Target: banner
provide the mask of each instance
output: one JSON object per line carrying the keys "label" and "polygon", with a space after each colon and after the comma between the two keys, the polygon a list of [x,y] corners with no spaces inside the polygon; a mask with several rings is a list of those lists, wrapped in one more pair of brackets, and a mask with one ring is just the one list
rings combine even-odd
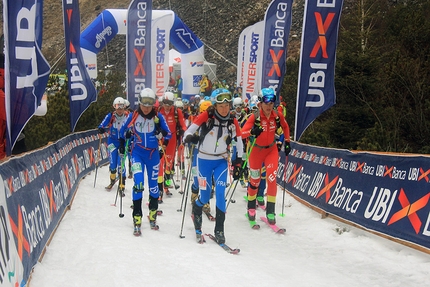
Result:
{"label": "banner", "polygon": [[70,105],[71,132],[73,132],[80,117],[90,105],[93,102],[97,101],[97,92],[87,72],[80,47],[80,21],[79,0],[63,0],[63,15],[66,51],[66,60],[68,79],[68,86]]}
{"label": "banner", "polygon": [[158,97],[161,97],[167,89],[170,77],[169,66],[169,45],[170,31],[173,23],[174,15],[173,11],[167,10],[154,10],[152,12],[151,43],[155,43],[155,48],[151,50],[151,59],[153,75],[151,86]]}
{"label": "banner", "polygon": [[326,212],[363,227],[386,235],[430,249],[430,158],[426,156],[409,156],[378,154],[362,152],[356,153],[345,150],[322,148],[292,142],[292,148],[286,164],[284,153],[282,153],[278,170],[278,183],[296,196],[316,207]]}
{"label": "banner", "polygon": [[273,88],[277,96],[277,102],[279,102],[280,90],[282,86],[283,80],[286,70],[287,47],[292,19],[292,0],[273,0],[267,9],[264,21],[265,22],[264,35],[264,43],[261,82],[261,88]]}
{"label": "banner", "polygon": [[141,91],[147,87],[154,89],[156,88],[152,86],[151,52],[151,32],[152,10],[152,0],[133,0],[129,5],[127,17],[126,51],[127,75],[127,99],[129,100],[131,109],[135,109],[135,107],[138,103],[138,97]]}
{"label": "banner", "polygon": [[305,129],[321,114],[335,104],[335,94],[334,79],[337,41],[340,17],[343,3],[343,0],[334,0],[329,2],[311,1],[307,0],[305,4],[305,12],[304,16],[299,68],[299,73],[297,95],[295,131],[294,139],[299,140]]}
{"label": "banner", "polygon": [[42,17],[43,13],[43,0],[5,0],[4,5],[5,57],[5,104],[7,128],[7,134],[6,153],[10,156],[13,147],[19,135],[40,104],[47,84],[50,72],[50,66],[44,57],[41,52],[43,25]]}
{"label": "banner", "polygon": [[244,59],[243,84],[242,89],[243,99],[250,99],[254,95],[259,95],[261,89],[261,85],[262,65],[264,55],[263,46],[265,24],[264,21],[259,21],[245,30],[247,31],[246,38],[244,44],[245,47],[244,52]]}
{"label": "banner", "polygon": [[96,130],[74,133],[45,148],[20,156],[14,157],[0,164],[0,219],[2,223],[0,227],[1,250],[3,255],[0,259],[1,270],[0,275],[1,286],[26,286],[30,274],[33,268],[37,263],[52,235],[71,202],[82,178],[95,169],[96,163],[100,166],[109,162],[109,152],[107,146],[107,139],[103,138],[100,148],[100,158],[98,158],[99,136]]}
{"label": "banner", "polygon": [[198,84],[204,72],[204,47],[202,42],[176,14],[175,15],[173,25],[170,32],[170,42],[181,55],[181,77],[183,80],[183,86],[182,97],[188,99],[192,96],[199,93],[200,87]]}
{"label": "banner", "polygon": [[245,62],[245,45],[248,32],[251,26],[247,26],[241,33],[239,37],[238,44],[238,48],[237,59],[238,57],[237,66],[237,77],[236,82],[238,87],[243,87],[244,78]]}

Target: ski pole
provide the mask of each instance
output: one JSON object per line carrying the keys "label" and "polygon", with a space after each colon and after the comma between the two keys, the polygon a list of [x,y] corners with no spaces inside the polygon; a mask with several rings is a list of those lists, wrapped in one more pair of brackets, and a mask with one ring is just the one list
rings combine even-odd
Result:
{"label": "ski pole", "polygon": [[[255,144],[255,139],[254,139],[250,147],[248,153],[247,151],[247,156],[245,161],[243,162],[242,167],[242,172],[245,169],[249,159],[249,156]],[[235,185],[237,186],[237,181],[239,181],[240,180],[233,180],[233,181],[230,185],[228,190],[226,194],[226,198],[227,198],[230,192],[231,188],[233,184],[233,182],[235,182],[236,181]],[[230,200],[231,198],[233,196],[230,196]]]}
{"label": "ski pole", "polygon": [[[188,188],[192,172],[191,173],[192,167],[192,154],[191,156],[191,162],[190,160],[187,172],[185,186],[185,190]],[[181,212],[184,204],[185,192],[185,191],[183,191],[182,196],[180,209],[179,209],[176,211]]]}
{"label": "ski pole", "polygon": [[285,163],[283,179],[283,189],[282,206],[282,211],[280,215],[279,216],[283,217],[285,216],[284,211],[285,194],[286,190],[286,170],[288,162],[288,155],[285,155],[286,159],[285,158]]}
{"label": "ski pole", "polygon": [[98,168],[98,164],[100,160],[100,152],[102,139],[99,133],[99,144],[98,148],[97,159],[95,169],[94,187],[95,189],[96,183]]}
{"label": "ski pole", "polygon": [[186,185],[185,196],[185,201],[183,214],[182,218],[180,234],[179,237],[181,238],[185,238],[185,236],[181,233],[183,233],[183,229],[185,216],[187,204],[186,203],[188,199],[189,188],[190,186],[191,168],[193,160],[193,158],[194,144],[193,144],[191,149],[190,164],[188,172],[189,172],[188,181],[188,185]]}
{"label": "ski pole", "polygon": [[[122,184],[123,180],[123,172],[125,168],[125,162],[127,154],[126,151],[128,150],[129,140],[130,139],[127,139],[124,150],[124,154],[122,158],[121,159],[120,171],[119,182],[117,192],[116,198],[120,192],[120,188]],[[119,217],[123,219],[124,215],[122,209],[123,202],[122,198],[123,198],[122,194],[120,194],[120,206]],[[125,186],[124,187],[125,189]]]}

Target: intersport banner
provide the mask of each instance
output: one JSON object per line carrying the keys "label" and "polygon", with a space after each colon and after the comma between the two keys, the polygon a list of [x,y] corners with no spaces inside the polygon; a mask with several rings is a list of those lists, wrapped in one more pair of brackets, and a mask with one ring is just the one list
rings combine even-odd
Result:
{"label": "intersport banner", "polygon": [[312,205],[330,214],[335,215],[360,226],[397,239],[430,249],[430,156],[384,155],[363,152],[355,153],[345,150],[332,149],[303,145],[292,141],[292,149],[285,164],[285,156],[282,154],[277,175],[277,182],[298,197]]}
{"label": "intersport banner", "polygon": [[5,57],[5,102],[7,129],[7,133],[6,154],[10,155],[13,147],[19,135],[28,121],[33,115],[40,104],[47,84],[50,72],[50,66],[42,54],[41,50],[42,44],[43,21],[42,17],[43,13],[43,0],[4,0],[4,30],[5,34],[4,41],[5,45],[4,49]]}
{"label": "intersport banner", "polygon": [[273,0],[270,4],[266,11],[264,22],[265,22],[264,35],[264,43],[262,65],[261,88],[266,88],[270,87],[275,90],[277,97],[277,102],[279,102],[280,90],[282,86],[283,80],[286,70],[287,47],[292,19],[292,0]]}
{"label": "intersport banner", "polygon": [[264,54],[263,45],[265,25],[264,21],[260,21],[251,26],[247,30],[246,38],[244,44],[245,48],[244,53],[244,60],[243,85],[242,89],[243,95],[243,99],[250,99],[254,95],[258,95],[261,88],[261,82],[262,66]]}
{"label": "intersport banner", "polygon": [[65,38],[66,54],[66,60],[68,79],[68,87],[70,106],[71,131],[73,132],[80,117],[90,105],[93,102],[97,101],[97,91],[87,72],[81,51],[80,44],[80,19],[79,0],[63,0],[63,17]]}
{"label": "intersport banner", "polygon": [[[1,286],[26,286],[31,270],[37,263],[54,231],[71,202],[81,179],[95,168],[95,164],[102,165],[109,161],[109,156],[106,137],[100,143],[98,131],[93,130],[88,132],[74,133],[45,148],[10,159],[0,164],[0,217],[1,221],[0,230],[1,251],[3,255],[0,259],[2,270],[0,274]],[[97,151],[100,144],[100,153]]]}
{"label": "intersport banner", "polygon": [[251,26],[247,26],[241,33],[239,37],[238,44],[238,51],[237,58],[238,56],[237,69],[237,77],[236,82],[238,87],[243,87],[244,78],[245,60],[245,45],[248,32]]}
{"label": "intersport banner", "polygon": [[343,0],[321,1],[309,1],[307,0],[305,4],[305,12],[303,21],[301,50],[300,54],[299,73],[297,94],[295,132],[294,139],[299,140],[302,134],[309,125],[321,114],[335,104],[336,97],[334,83],[336,52],[339,24],[343,2]]}
{"label": "intersport banner", "polygon": [[153,49],[151,49],[151,59],[153,75],[151,85],[150,85],[158,97],[161,97],[167,89],[170,77],[169,68],[169,45],[170,31],[173,24],[174,15],[173,11],[167,10],[153,10],[152,12],[151,43],[155,44]]}
{"label": "intersport banner", "polygon": [[152,81],[151,56],[151,32],[152,10],[152,0],[133,0],[128,7],[127,20],[126,47],[127,51],[126,55],[127,73],[127,98],[130,103],[130,108],[135,109],[135,106],[138,105],[138,97],[141,91],[148,87],[154,89],[154,87],[151,87]]}

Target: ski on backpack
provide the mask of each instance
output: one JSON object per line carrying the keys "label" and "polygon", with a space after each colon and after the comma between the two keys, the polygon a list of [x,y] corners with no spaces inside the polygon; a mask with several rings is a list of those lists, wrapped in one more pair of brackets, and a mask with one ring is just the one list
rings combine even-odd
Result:
{"label": "ski on backpack", "polygon": [[262,216],[262,217],[259,218],[264,222],[276,233],[280,234],[284,234],[286,231],[286,229],[285,228],[281,228],[279,227],[275,224],[270,224],[267,219],[267,218]]}
{"label": "ski on backpack", "polygon": [[227,252],[231,254],[239,254],[240,250],[241,249],[236,248],[234,249],[228,246],[227,244],[223,243],[218,243],[214,235],[210,234],[204,234],[207,236],[211,239],[222,248]]}

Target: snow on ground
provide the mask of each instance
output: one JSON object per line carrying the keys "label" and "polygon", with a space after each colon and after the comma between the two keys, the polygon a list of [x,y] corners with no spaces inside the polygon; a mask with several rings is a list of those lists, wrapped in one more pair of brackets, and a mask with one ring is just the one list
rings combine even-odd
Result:
{"label": "snow on ground", "polygon": [[[132,236],[133,226],[130,205],[132,180],[127,180],[123,208],[124,218],[120,218],[120,200],[114,207],[116,186],[108,193],[103,187],[109,183],[108,167],[104,166],[98,170],[96,189],[94,186],[94,172],[82,180],[70,210],[63,219],[41,262],[36,265],[30,283],[30,287],[77,286],[131,287],[138,286],[347,286],[426,286],[430,267],[430,255],[415,250],[329,218],[325,219],[287,194],[284,201],[284,217],[277,216],[278,226],[288,229],[284,235],[276,234],[261,221],[261,230],[251,230],[245,216],[246,209],[245,190],[238,185],[234,195],[236,202],[229,205],[225,224],[226,244],[241,251],[239,255],[230,255],[208,238],[206,243],[201,245],[195,242],[194,228],[190,217],[191,207],[187,204],[183,229],[184,239],[179,238],[183,213],[177,211],[181,206],[182,196],[176,191],[159,206],[165,213],[157,219],[160,227],[159,231],[150,230],[149,223],[143,221],[141,237]],[[213,233],[214,223],[203,217],[203,232]],[[277,209],[278,216],[282,211],[282,189],[278,188]],[[215,201],[211,200],[212,210],[215,210]],[[144,214],[148,214],[148,208],[144,205]],[[259,209],[256,216],[265,215]],[[145,192],[144,199],[149,195]]]}

